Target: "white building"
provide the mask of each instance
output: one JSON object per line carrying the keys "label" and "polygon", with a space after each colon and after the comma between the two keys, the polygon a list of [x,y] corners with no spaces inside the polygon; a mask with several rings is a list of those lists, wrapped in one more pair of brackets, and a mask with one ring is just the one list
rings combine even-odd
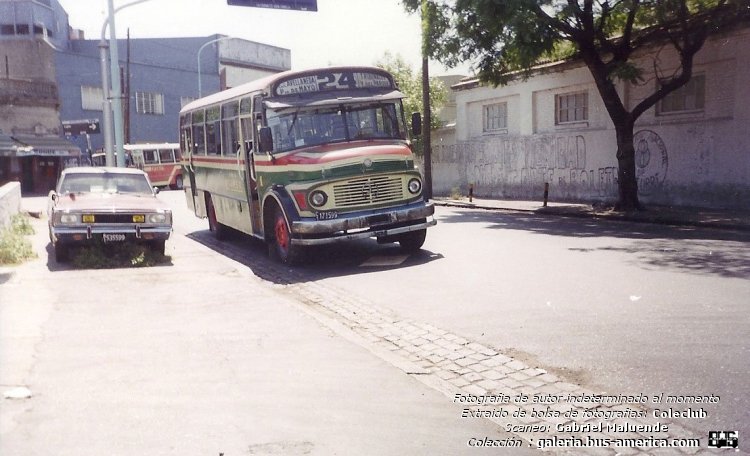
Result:
{"label": "white building", "polygon": [[[472,183],[477,196],[539,200],[542,196],[545,183],[550,183],[550,200],[590,202],[615,200],[617,195],[617,170],[615,130],[588,69],[581,62],[564,62],[541,68],[531,78],[495,88],[470,80],[456,84],[457,123],[454,132],[441,131],[433,136],[432,170],[434,194],[448,194],[457,187],[464,191]],[[641,116],[635,124],[635,141],[639,194],[642,202],[711,207],[750,207],[750,27],[712,36],[696,55],[692,80]],[[675,53],[666,47],[641,58],[646,80],[642,85],[620,84],[619,91],[626,104],[631,108],[655,89],[657,82],[652,69],[655,58],[666,72],[678,68]]]}

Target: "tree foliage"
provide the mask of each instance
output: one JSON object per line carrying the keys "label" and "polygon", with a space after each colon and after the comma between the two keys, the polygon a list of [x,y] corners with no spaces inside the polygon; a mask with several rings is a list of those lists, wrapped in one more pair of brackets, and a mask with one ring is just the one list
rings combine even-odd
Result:
{"label": "tree foliage", "polygon": [[[583,61],[590,71],[599,93],[617,131],[619,204],[624,209],[639,208],[632,139],[635,120],[667,95],[686,84],[691,79],[694,57],[710,34],[750,19],[750,0],[401,0],[408,11],[422,11],[423,2],[428,1],[426,10],[431,19],[431,37],[430,55],[449,65],[467,61],[472,62],[481,80],[495,85],[505,84],[514,79],[528,77],[540,63],[564,57],[574,57]],[[643,85],[646,73],[659,84],[652,84],[653,91],[634,106],[626,106],[616,87],[618,81]],[[661,68],[658,60],[638,60],[645,49],[668,48],[677,55],[678,67]]]}
{"label": "tree foliage", "polygon": [[[396,55],[386,52],[382,58],[374,64],[377,66],[384,69],[392,74],[398,86],[400,91],[406,95],[403,101],[404,110],[407,118],[407,123],[410,130],[411,128],[411,112],[422,112],[422,89],[421,72],[415,72],[400,55]],[[433,113],[437,112],[445,103],[447,99],[447,90],[442,82],[437,78],[430,78],[430,106]],[[431,125],[431,129],[439,128],[442,126],[440,121],[437,117],[433,115]]]}

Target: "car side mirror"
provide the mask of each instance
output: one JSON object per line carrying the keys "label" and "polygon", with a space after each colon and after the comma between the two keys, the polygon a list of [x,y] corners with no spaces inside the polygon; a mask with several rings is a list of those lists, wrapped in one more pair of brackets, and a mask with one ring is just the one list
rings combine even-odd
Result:
{"label": "car side mirror", "polygon": [[48,197],[54,202],[56,202],[58,197],[58,196],[55,190],[50,190]]}
{"label": "car side mirror", "polygon": [[158,194],[160,191],[159,187],[154,186],[153,188],[153,192],[154,194]]}
{"label": "car side mirror", "polygon": [[270,153],[273,149],[273,139],[272,135],[271,128],[266,126],[260,128],[259,133],[259,151],[262,153]]}
{"label": "car side mirror", "polygon": [[418,112],[414,112],[411,117],[412,133],[414,136],[418,136],[422,134],[422,118],[420,113]]}

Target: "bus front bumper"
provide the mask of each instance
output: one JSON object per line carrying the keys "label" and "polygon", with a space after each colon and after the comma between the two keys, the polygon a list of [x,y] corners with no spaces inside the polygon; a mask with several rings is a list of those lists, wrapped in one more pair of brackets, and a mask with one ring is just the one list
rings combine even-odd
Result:
{"label": "bus front bumper", "polygon": [[370,212],[365,215],[345,217],[329,220],[306,220],[294,221],[291,225],[292,236],[291,243],[298,245],[319,245],[373,237],[386,238],[413,231],[422,230],[437,224],[433,217],[435,206],[431,203],[418,202],[398,209],[386,209]]}

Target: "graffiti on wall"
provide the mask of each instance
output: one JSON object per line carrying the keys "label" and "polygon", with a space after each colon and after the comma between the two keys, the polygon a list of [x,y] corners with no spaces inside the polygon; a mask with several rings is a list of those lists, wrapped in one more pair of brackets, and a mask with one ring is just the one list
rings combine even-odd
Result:
{"label": "graffiti on wall", "polygon": [[660,136],[656,133],[650,130],[640,130],[634,135],[634,139],[636,170],[636,175],[638,183],[639,194],[645,196],[649,196],[662,189],[666,178],[668,167],[668,156],[666,147]]}
{"label": "graffiti on wall", "polygon": [[513,197],[530,197],[539,195],[543,191],[544,183],[549,183],[552,194],[561,198],[576,198],[615,195],[617,190],[617,167],[589,167],[586,142],[583,135],[536,135],[496,138],[479,141],[470,141],[448,146],[439,147],[433,155],[434,162],[465,163],[466,180],[474,184],[478,192]]}
{"label": "graffiti on wall", "polygon": [[[572,134],[568,135],[543,135],[489,138],[436,147],[433,153],[434,165],[449,164],[458,165],[460,178],[467,183],[473,183],[478,193],[496,196],[519,197],[537,197],[543,192],[544,184],[549,183],[552,196],[565,199],[607,198],[617,196],[618,181],[615,151],[597,152],[611,155],[592,161],[584,135]],[[650,130],[641,130],[635,134],[636,160],[636,169],[640,192],[645,195],[658,191],[665,181],[668,165],[667,150],[659,135]],[[613,166],[591,166],[593,162],[613,162]]]}

